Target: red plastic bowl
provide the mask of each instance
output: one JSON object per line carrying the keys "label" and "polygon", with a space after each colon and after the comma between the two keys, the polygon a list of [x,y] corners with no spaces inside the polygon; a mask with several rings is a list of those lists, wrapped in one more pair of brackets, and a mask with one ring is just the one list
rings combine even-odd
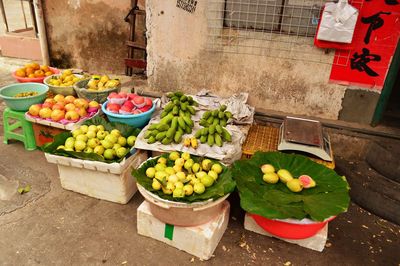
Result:
{"label": "red plastic bowl", "polygon": [[266,231],[271,234],[278,237],[282,238],[291,239],[303,239],[311,237],[317,234],[327,223],[336,217],[329,218],[322,222],[316,222],[304,224],[295,223],[291,223],[280,220],[275,220],[266,218],[255,214],[251,214],[256,223]]}
{"label": "red plastic bowl", "polygon": [[[46,77],[30,78],[25,78],[17,76],[16,77],[16,72],[15,70],[12,74],[13,78],[17,80],[18,82],[23,83],[30,82],[43,83],[43,81]],[[53,73],[54,74],[59,74],[60,72],[61,71],[56,68],[50,67],[49,68]]]}

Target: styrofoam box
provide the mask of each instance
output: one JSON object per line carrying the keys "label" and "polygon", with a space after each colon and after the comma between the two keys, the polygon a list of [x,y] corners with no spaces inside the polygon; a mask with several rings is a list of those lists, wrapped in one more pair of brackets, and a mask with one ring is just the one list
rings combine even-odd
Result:
{"label": "styrofoam box", "polygon": [[[203,260],[207,260],[211,258],[228,225],[230,205],[228,201],[224,201],[224,205],[220,214],[209,222],[202,225],[191,227],[183,227],[167,225],[156,218],[151,214],[149,203],[145,200],[137,210],[137,226],[138,234],[143,235],[158,240],[176,248],[182,250]],[[169,234],[165,233],[169,226]],[[173,233],[171,233],[171,226],[173,229]]]}
{"label": "styrofoam box", "polygon": [[136,153],[119,163],[106,163],[59,156],[45,153],[45,156],[48,162],[57,164],[60,176],[61,186],[65,189],[70,190],[96,198],[123,204],[128,202],[137,190],[135,179],[131,174],[132,169],[137,167],[147,159],[147,152],[138,150]]}
{"label": "styrofoam box", "polygon": [[303,247],[321,252],[323,251],[327,239],[328,229],[328,224],[314,236],[306,239],[303,239],[297,240],[281,238],[270,234],[257,224],[250,214],[246,213],[244,223],[244,228],[247,230],[263,235],[271,237],[274,237],[293,244],[296,244]]}

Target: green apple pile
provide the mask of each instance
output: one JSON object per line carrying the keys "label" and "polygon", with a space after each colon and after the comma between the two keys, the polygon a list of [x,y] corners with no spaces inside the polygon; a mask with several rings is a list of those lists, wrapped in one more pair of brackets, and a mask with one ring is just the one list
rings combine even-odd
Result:
{"label": "green apple pile", "polygon": [[122,136],[120,131],[116,129],[111,130],[111,132],[105,130],[104,125],[83,125],[79,128],[72,131],[72,137],[67,138],[64,144],[57,147],[57,149],[62,149],[68,151],[72,151],[90,153],[95,153],[102,156],[108,160],[112,160],[116,158],[124,158],[126,155],[134,145],[136,140],[136,136],[130,136],[126,138]]}
{"label": "green apple pile", "polygon": [[152,186],[153,190],[162,190],[164,194],[171,195],[175,198],[183,198],[192,195],[193,193],[200,194],[204,193],[206,189],[212,186],[218,178],[220,173],[223,171],[222,165],[218,163],[214,163],[208,159],[204,159],[198,163],[191,158],[190,154],[185,152],[181,154],[178,152],[173,152],[168,155],[168,158],[164,157],[160,157],[157,161],[157,164],[153,167],[146,168],[146,176],[153,179]]}
{"label": "green apple pile", "polygon": [[285,184],[286,184],[287,188],[293,192],[301,192],[304,188],[309,189],[307,188],[312,188],[316,186],[316,182],[308,175],[302,175],[298,178],[294,178],[292,174],[286,169],[281,169],[276,172],[274,166],[270,164],[265,164],[261,166],[261,170],[263,173],[263,180],[267,183],[274,184],[280,181]]}

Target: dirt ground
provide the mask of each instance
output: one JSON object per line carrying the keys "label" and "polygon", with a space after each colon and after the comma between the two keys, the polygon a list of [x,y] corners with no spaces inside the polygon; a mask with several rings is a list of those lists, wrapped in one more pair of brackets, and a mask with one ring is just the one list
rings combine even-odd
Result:
{"label": "dirt ground", "polygon": [[[26,151],[21,143],[13,142],[8,145],[3,144],[3,130],[0,134],[0,180],[17,181],[20,186],[30,184],[32,188],[30,192],[22,195],[15,194],[8,200],[0,200],[0,265],[166,265],[170,264],[179,265],[361,265],[400,265],[400,227],[377,217],[352,203],[347,213],[341,214],[329,224],[328,240],[324,251],[320,253],[273,238],[246,231],[243,227],[244,212],[240,208],[237,193],[230,196],[231,210],[228,228],[214,253],[214,257],[208,261],[202,261],[189,254],[152,239],[138,235],[136,227],[136,209],[144,199],[137,192],[128,204],[122,205],[92,198],[62,189],[59,179],[56,165],[47,163],[43,153],[39,151]],[[12,67],[13,63],[0,60],[1,69],[0,78],[2,85],[11,82],[9,72],[5,67]],[[349,155],[359,149],[352,137],[340,136],[337,141],[354,143],[346,146]],[[0,111],[4,110],[4,103],[0,101]],[[345,153],[344,149],[338,149],[337,153]]]}

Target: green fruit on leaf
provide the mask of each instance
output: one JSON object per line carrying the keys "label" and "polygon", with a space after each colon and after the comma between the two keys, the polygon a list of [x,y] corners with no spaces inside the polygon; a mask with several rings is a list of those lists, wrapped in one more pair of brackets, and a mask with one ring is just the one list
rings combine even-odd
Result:
{"label": "green fruit on leaf", "polygon": [[199,182],[197,183],[195,183],[193,189],[194,187],[194,191],[196,194],[200,194],[204,193],[205,189],[205,187],[203,183]]}
{"label": "green fruit on leaf", "polygon": [[275,169],[273,165],[269,164],[265,164],[261,166],[261,170],[264,174],[269,173],[274,173],[275,171]]}
{"label": "green fruit on leaf", "polygon": [[217,163],[216,163],[212,165],[211,170],[217,173],[218,174],[220,174],[221,173],[223,169],[221,165]]}
{"label": "green fruit on leaf", "polygon": [[152,186],[153,189],[156,190],[160,190],[161,188],[161,184],[157,179],[153,179]]}
{"label": "green fruit on leaf", "polygon": [[192,185],[188,184],[184,186],[183,189],[186,196],[191,196],[189,195],[193,194],[193,192],[194,190]]}
{"label": "green fruit on leaf", "polygon": [[136,137],[137,136],[129,136],[127,139],[127,144],[131,147],[133,147],[135,145]]}
{"label": "green fruit on leaf", "polygon": [[206,187],[208,187],[212,186],[214,182],[214,178],[208,175],[206,175],[200,178],[200,182]]}
{"label": "green fruit on leaf", "polygon": [[293,179],[289,180],[286,184],[286,185],[289,189],[290,190],[293,192],[298,192],[302,191],[303,187],[302,184],[299,179]]}
{"label": "green fruit on leaf", "polygon": [[155,168],[151,167],[150,166],[147,170],[146,168],[146,175],[147,177],[152,178],[154,177],[156,172]]}
{"label": "green fruit on leaf", "polygon": [[128,151],[125,147],[121,147],[117,149],[116,150],[116,154],[118,158],[122,158],[126,156],[125,155],[129,152]]}
{"label": "green fruit on leaf", "polygon": [[74,144],[74,149],[77,151],[81,151],[85,149],[86,147],[86,142],[85,142],[81,140],[76,140]]}
{"label": "green fruit on leaf", "polygon": [[109,148],[110,149],[107,149],[105,150],[103,155],[105,159],[110,160],[114,159],[114,155],[115,151],[114,150]]}
{"label": "green fruit on leaf", "polygon": [[280,169],[277,173],[277,174],[282,182],[286,184],[289,181],[293,179],[293,177],[289,171],[285,169]]}
{"label": "green fruit on leaf", "polygon": [[169,159],[173,161],[176,161],[179,157],[180,159],[180,154],[177,152],[171,152],[169,155]]}
{"label": "green fruit on leaf", "polygon": [[208,159],[204,159],[202,162],[202,169],[205,171],[209,171],[211,169],[212,165],[212,161]]}
{"label": "green fruit on leaf", "polygon": [[265,173],[263,176],[263,180],[268,183],[273,184],[277,183],[279,181],[279,177],[276,173],[270,172],[269,173]]}

